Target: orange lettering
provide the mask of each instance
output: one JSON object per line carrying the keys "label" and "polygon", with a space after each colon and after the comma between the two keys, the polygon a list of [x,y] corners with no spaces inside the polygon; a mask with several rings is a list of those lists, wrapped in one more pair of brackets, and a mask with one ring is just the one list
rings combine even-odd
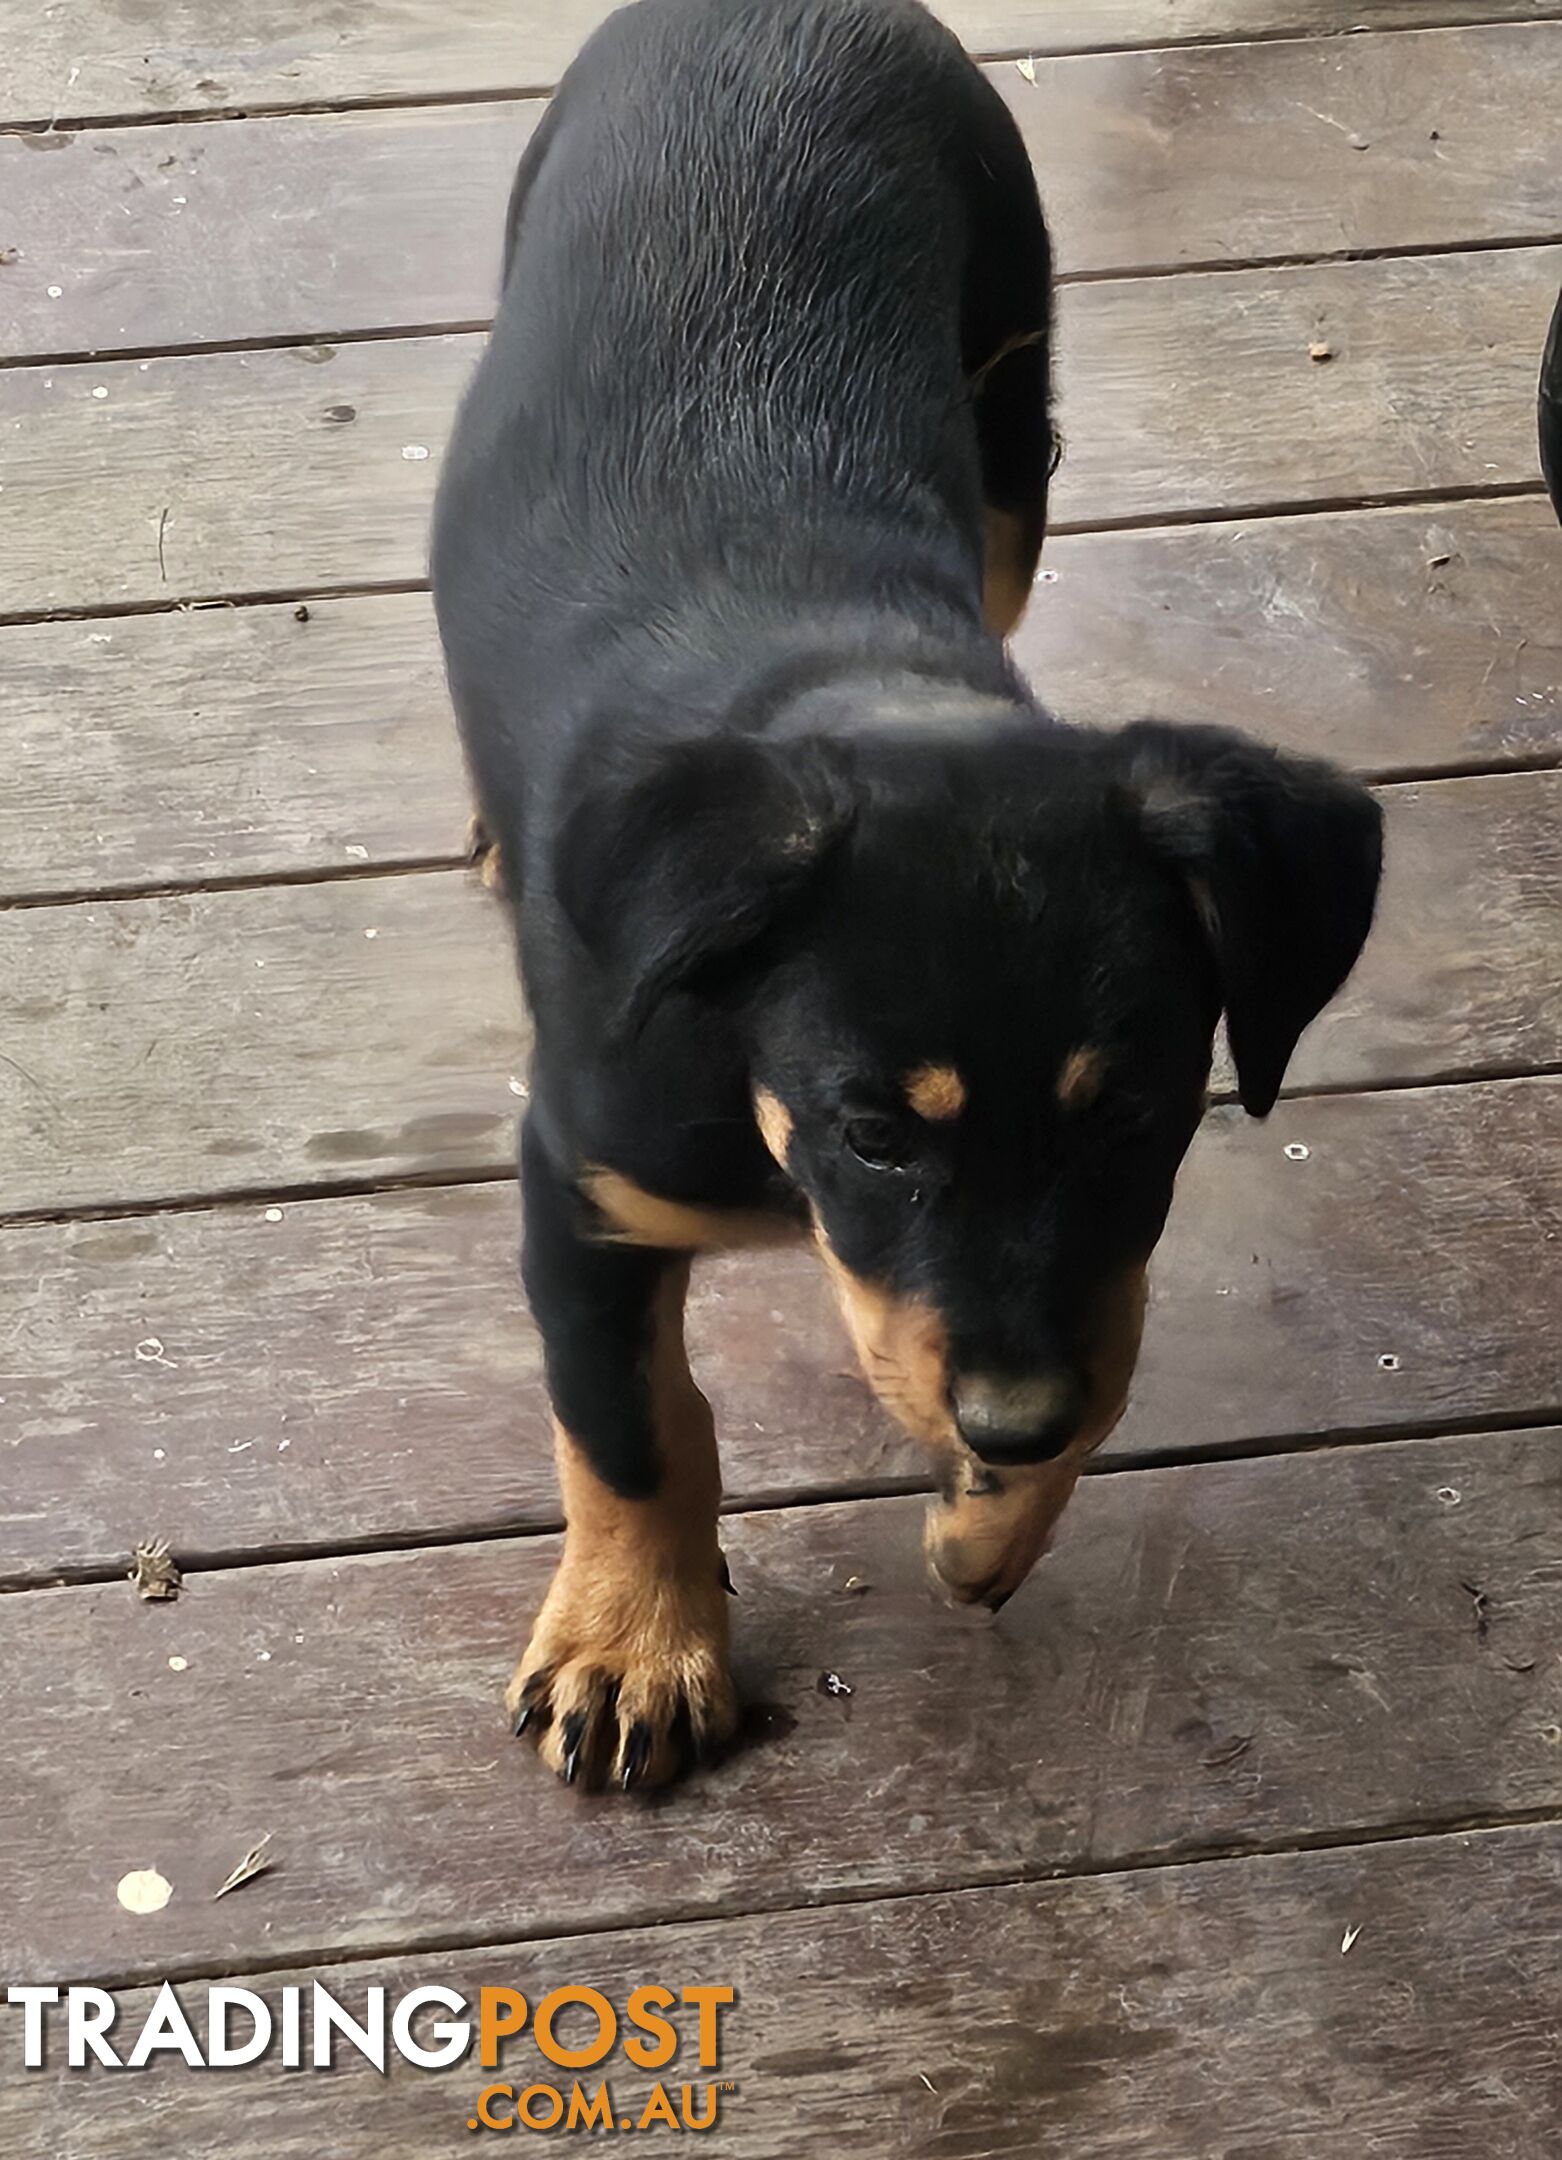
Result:
{"label": "orange lettering", "polygon": [[652,2040],[631,2037],[625,2041],[625,2053],[636,2066],[648,2070],[663,2067],[673,2059],[677,2051],[678,2037],[675,2027],[658,2012],[672,2007],[676,1998],[671,1990],[661,1986],[652,1985],[638,1988],[631,1993],[627,2007],[628,2019],[643,2032],[653,2036]]}
{"label": "orange lettering", "polygon": [[[611,2052],[617,2038],[617,2016],[610,2002],[597,1990],[574,1985],[553,1990],[537,2007],[534,2024],[535,2037],[540,2051],[557,2066],[574,2069],[595,2066]],[[590,2009],[598,2019],[598,2032],[593,2041],[582,2047],[570,2048],[556,2038],[553,2029],[554,2019],[563,2008],[576,2003]]]}
{"label": "orange lettering", "polygon": [[511,1988],[483,1987],[479,1993],[480,2065],[486,2068],[498,2067],[499,2041],[522,2030],[529,2012],[525,1997]]}
{"label": "orange lettering", "polygon": [[699,2066],[708,2069],[716,2066],[718,2059],[718,2011],[735,2002],[735,1990],[730,1987],[684,1987],[683,2002],[699,2007]]}
{"label": "orange lettering", "polygon": [[478,2121],[485,2127],[495,2130],[508,2130],[516,2127],[516,2120],[513,2114],[505,2119],[498,2118],[489,2111],[491,2102],[496,2098],[514,2101],[514,2087],[508,2085],[496,2084],[485,2089],[479,2096],[476,2107]]}

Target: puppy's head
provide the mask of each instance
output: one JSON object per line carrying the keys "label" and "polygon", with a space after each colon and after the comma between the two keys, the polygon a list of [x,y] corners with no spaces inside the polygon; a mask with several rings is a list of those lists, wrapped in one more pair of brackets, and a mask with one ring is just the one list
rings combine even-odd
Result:
{"label": "puppy's head", "polygon": [[1203,1110],[1215,1025],[1224,1009],[1243,1105],[1267,1115],[1301,1032],[1346,978],[1370,926],[1380,868],[1380,813],[1366,792],[1324,765],[1284,757],[1232,733],[1145,723],[1113,736],[1026,721],[930,739],[905,735],[698,743],[663,756],[575,860],[565,904],[602,960],[622,1022],[633,1028],[675,987],[727,1003],[747,1051],[760,1136],[806,1197],[869,1381],[908,1428],[988,1467],[1033,1466],[1097,1444],[1120,1416],[1138,1349],[1146,1264],[1166,1220],[1176,1172]]}

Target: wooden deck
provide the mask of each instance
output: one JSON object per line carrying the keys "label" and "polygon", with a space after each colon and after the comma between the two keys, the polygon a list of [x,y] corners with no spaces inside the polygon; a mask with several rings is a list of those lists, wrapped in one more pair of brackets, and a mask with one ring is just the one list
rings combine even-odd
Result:
{"label": "wooden deck", "polygon": [[[264,0],[223,14],[193,0],[0,1],[0,1668],[0,1978],[120,1988],[132,2033],[156,1983],[325,1981],[351,2009],[365,1986],[729,1985],[715,2149],[745,2159],[1556,2160],[1562,2109],[1562,538],[1538,484],[1532,387],[1562,268],[1562,0],[948,0],[1028,135],[1059,243],[1065,464],[1022,659],[1071,717],[1210,717],[1346,760],[1383,791],[1391,855],[1378,934],[1264,1127],[1219,1100],[1191,1156],[1164,1251],[1137,1402],[1034,1582],[995,1620],[948,1615],[921,1584],[919,1460],[871,1406],[804,1255],[721,1259],[700,1280],[695,1343],[724,1436],[748,1742],[730,1765],[653,1804],[589,1800],[556,1787],[505,1733],[498,1696],[551,1563],[556,1512],[534,1338],[518,1302],[511,1160],[528,1040],[499,915],[461,865],[467,807],[424,589],[425,524],[443,441],[490,305],[509,168],[595,9],[589,0]],[[17,2011],[0,2009],[0,2150],[11,2160],[426,2160],[465,2149],[482,2072],[95,2071],[21,2071]],[[133,1545],[168,1538],[187,1577],[177,1602],[141,1603],[124,1578]],[[173,1886],[161,1912],[125,1910],[115,1886],[150,1867]],[[272,1869],[216,1901],[237,1859],[269,1834]],[[652,2081],[610,2065],[628,2112]]]}

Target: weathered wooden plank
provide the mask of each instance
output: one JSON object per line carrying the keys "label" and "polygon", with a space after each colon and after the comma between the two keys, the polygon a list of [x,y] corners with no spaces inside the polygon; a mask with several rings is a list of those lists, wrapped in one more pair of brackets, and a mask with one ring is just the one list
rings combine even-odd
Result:
{"label": "weathered wooden plank", "polygon": [[[1068,451],[1054,489],[1057,521],[1079,526],[1527,485],[1538,477],[1533,415],[1535,366],[1562,269],[1562,248],[1181,276],[1068,287],[1061,296],[1061,406]],[[9,615],[418,580],[424,571],[429,494],[455,400],[479,350],[476,336],[439,337],[9,370],[0,376],[0,440],[7,442],[6,517],[0,525],[0,592]],[[1325,341],[1335,356],[1325,364],[1309,359],[1309,345]]]}
{"label": "weathered wooden plank", "polygon": [[[311,872],[362,858],[384,864],[449,855],[460,847],[468,803],[428,603],[421,593],[314,601],[302,626],[289,605],[15,626],[0,633],[0,732],[10,784],[0,795],[0,897]],[[1562,545],[1549,505],[1536,499],[1059,538],[1018,641],[1018,655],[1050,703],[1075,719],[1111,726],[1148,712],[1221,721],[1377,774],[1537,762],[1562,755],[1562,634],[1554,602]]]}
{"label": "weathered wooden plank", "polygon": [[0,895],[21,896],[200,882],[461,855],[470,805],[427,597],[411,593],[254,608],[225,608],[12,627],[0,635],[0,669],[7,685],[0,722],[8,780],[0,804]]}
{"label": "weathered wooden plank", "polygon": [[[993,67],[1041,174],[1061,271],[1093,274],[1195,263],[1556,238],[1560,221],[1549,145],[1562,79],[1562,22],[1353,39],[1166,50]],[[493,308],[504,207],[515,163],[543,108],[535,102],[297,117],[215,128],[193,125],[0,137],[0,201],[7,203],[4,354],[69,353],[483,322]]]}
{"label": "weathered wooden plank", "polygon": [[1045,574],[1018,635],[1016,654],[1044,698],[1071,718],[1105,726],[1144,713],[1216,721],[1374,773],[1545,761],[1562,755],[1562,631],[1555,598],[1562,573],[1562,536],[1544,500],[1458,504],[1059,538],[1048,545]]}
{"label": "weathered wooden plank", "polygon": [[[418,1986],[446,1986],[474,2007],[481,1987],[520,1988],[533,2005],[556,1986],[597,1986],[620,2010],[645,1982],[736,1989],[719,2025],[719,2150],[749,2160],[804,2160],[836,2148],[868,2160],[991,2160],[1065,2148],[1081,2160],[1165,2160],[1173,2152],[1357,2160],[1366,2137],[1385,2160],[1550,2160],[1562,2091],[1556,2046],[1555,1918],[1562,1881],[1562,1836],[1547,1824],[826,1909],[250,1977],[245,1983],[276,2007],[280,1989],[319,1981],[360,2017],[367,1985],[385,1986],[391,2002]],[[160,2059],[133,2079],[53,2068],[0,2081],[0,2120],[8,2150],[95,2160],[146,2160],[149,2118],[167,2150],[217,2152],[231,2137],[235,2106],[271,2160],[422,2160],[455,2147],[487,2083],[569,2085],[525,2036],[487,2073],[470,2058],[446,2077],[412,2072],[393,2054],[388,2077],[341,2049],[331,2076],[294,2073],[273,2060],[216,2081]],[[591,2095],[605,2071],[618,2115],[639,2119],[653,2085],[616,2052],[600,2070],[579,2074]],[[676,2105],[687,2078],[704,2108],[692,2010],[678,2011],[687,2045],[671,2085]],[[149,1988],[121,1998],[126,2049],[152,2006]],[[182,1994],[197,2034],[207,2032],[203,1990]]]}
{"label": "weathered wooden plank", "polygon": [[[246,1569],[194,1578],[174,1606],[139,1606],[125,1583],[0,1599],[0,1639],[9,1686],[4,1978],[229,1971],[247,1962],[514,1937],[988,1882],[1335,1833],[1342,1837],[1562,1808],[1556,1701],[1562,1621],[1562,1435],[1555,1431],[1355,1449],[1088,1480],[1053,1556],[997,1620],[948,1613],[925,1588],[916,1498],[735,1516],[725,1530],[737,1591],[739,1685],[772,1712],[750,1746],[665,1804],[581,1803],[509,1740],[496,1696],[554,1555],[551,1539]],[[115,1904],[118,1878],[157,1865],[177,1892],[161,1918],[135,1917]],[[241,1898],[210,1898],[235,1859],[270,1829],[279,1865]],[[828,1670],[853,1690],[834,1698],[817,1685]],[[495,1833],[524,1818],[523,1841]]]}
{"label": "weathered wooden plank", "polygon": [[[183,598],[416,582],[424,575],[434,462],[479,347],[476,338],[427,340],[10,371],[0,377],[0,440],[6,445],[6,517],[0,521],[0,591],[10,614],[119,605],[163,605]],[[78,545],[83,531],[93,534],[90,552]]]}
{"label": "weathered wooden plank", "polygon": [[[509,1183],[11,1230],[0,1241],[0,1441],[8,1503],[0,1518],[0,1582],[123,1566],[134,1543],[155,1531],[187,1558],[546,1527],[558,1520],[537,1347],[516,1286],[517,1202]],[[1137,1395],[1107,1459],[1501,1418],[1517,1423],[1562,1416],[1562,1362],[1553,1319],[1562,1302],[1562,1082],[1535,1080],[1288,1104],[1267,1127],[1217,1109],[1194,1144],[1160,1255]],[[857,1379],[821,1272],[808,1252],[722,1256],[697,1269],[691,1335],[696,1366],[717,1408],[730,1504],[875,1488],[925,1474],[921,1451],[899,1440]]]}
{"label": "weathered wooden plank", "polygon": [[[236,1192],[492,1170],[511,1159],[511,1080],[520,1072],[525,1042],[501,912],[459,872],[0,911],[0,980],[9,986],[0,1106],[8,1146],[1,1217]],[[1562,984],[1558,978],[1562,774],[1536,773],[1414,784],[1388,791],[1389,862],[1378,928],[1357,973],[1302,1043],[1287,1084],[1303,1091],[1510,1072],[1562,1063]]]}
{"label": "weathered wooden plank", "polygon": [[1055,483],[1056,521],[1075,525],[1455,490],[1528,482],[1536,466],[1531,377],[1562,270],[1562,249],[1533,249],[1065,288],[1061,296],[1059,367],[1064,462]]}
{"label": "weathered wooden plank", "polygon": [[[59,0],[39,11],[8,0],[0,12],[0,38],[9,57],[2,119],[10,123],[187,112],[254,111],[319,102],[392,100],[550,88],[611,3],[603,0],[522,0],[501,14],[485,0],[379,0],[331,19],[301,21],[284,0],[254,0],[241,24],[215,24],[198,0],[161,0],[131,17],[107,4],[69,14]],[[1559,13],[1552,0],[1216,0],[945,0],[939,11],[974,53],[1064,53],[1095,48],[1413,27],[1424,24],[1547,20]]]}
{"label": "weathered wooden plank", "polygon": [[400,1175],[438,1175],[503,1162],[511,1155],[516,1099],[507,1082],[522,1069],[526,1043],[505,925],[459,872],[15,911],[0,917],[0,980],[6,984],[5,1059],[0,1061],[0,1128],[6,1132],[5,1209],[12,1211]]}
{"label": "weathered wooden plank", "polygon": [[1288,1087],[1357,1086],[1483,1070],[1521,1071],[1562,1061],[1562,981],[1555,961],[1562,950],[1562,774],[1544,773],[1408,784],[1384,791],[1389,852],[1376,931],[1352,979],[1306,1035],[1288,1074]]}

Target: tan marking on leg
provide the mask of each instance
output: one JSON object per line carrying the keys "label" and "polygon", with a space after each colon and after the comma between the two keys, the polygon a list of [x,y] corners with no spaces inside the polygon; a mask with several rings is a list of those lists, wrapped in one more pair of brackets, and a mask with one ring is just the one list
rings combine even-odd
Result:
{"label": "tan marking on leg", "polygon": [[769,1152],[781,1168],[785,1170],[793,1129],[793,1120],[790,1112],[772,1092],[760,1086],[755,1088],[753,1097],[756,1121],[761,1136]]}
{"label": "tan marking on leg", "polygon": [[986,1466],[957,1438],[949,1447],[943,1495],[929,1506],[924,1545],[935,1580],[955,1602],[1001,1605],[1022,1582],[1049,1545],[1057,1521],[1090,1454],[1109,1436],[1123,1413],[1141,1338],[1146,1299],[1146,1276],[1142,1265],[1127,1270],[1107,1291],[1098,1310],[1089,1365],[1087,1407],[1079,1433],[1066,1452],[1050,1462],[1031,1466]]}
{"label": "tan marking on leg", "polygon": [[465,841],[464,853],[468,866],[476,870],[480,882],[487,890],[499,892],[504,889],[502,858],[497,844],[489,836],[480,814],[474,813],[469,821]]}
{"label": "tan marking on leg", "polygon": [[731,1736],[738,1712],[728,1668],[728,1614],[718,1530],[720,1472],[711,1411],[690,1374],[682,1334],[689,1265],[670,1265],[655,1301],[650,1375],[661,1476],[656,1494],[627,1501],[602,1482],[573,1438],[555,1422],[555,1446],[567,1526],[560,1564],[506,1696],[512,1722],[526,1709],[542,1757],[557,1772],[589,1786],[611,1781],[647,1786],[663,1783],[681,1768],[680,1730],[685,1721],[698,1748],[712,1747]]}
{"label": "tan marking on leg", "polygon": [[817,1241],[865,1376],[874,1392],[909,1433],[936,1445],[954,1440],[956,1431],[948,1400],[948,1343],[943,1323],[932,1310],[853,1274],[838,1258],[820,1231]]}
{"label": "tan marking on leg", "polygon": [[952,1066],[928,1064],[917,1068],[908,1075],[904,1084],[908,1102],[915,1113],[928,1121],[946,1121],[957,1117],[966,1106],[967,1092],[962,1076]]}
{"label": "tan marking on leg", "polygon": [[1058,1103],[1065,1109],[1086,1109],[1098,1096],[1104,1079],[1105,1067],[1102,1053],[1094,1047],[1082,1046],[1072,1050],[1064,1060],[1057,1079],[1055,1092]]}
{"label": "tan marking on leg", "polygon": [[986,625],[1000,638],[1010,638],[1025,612],[1035,574],[1040,549],[1028,539],[1026,521],[1015,513],[988,507],[985,516],[983,601]]}
{"label": "tan marking on leg", "polygon": [[581,1174],[581,1186],[612,1227],[611,1241],[675,1251],[719,1249],[791,1242],[799,1235],[798,1225],[787,1217],[756,1210],[726,1210],[702,1207],[652,1194],[621,1173],[591,1165]]}

